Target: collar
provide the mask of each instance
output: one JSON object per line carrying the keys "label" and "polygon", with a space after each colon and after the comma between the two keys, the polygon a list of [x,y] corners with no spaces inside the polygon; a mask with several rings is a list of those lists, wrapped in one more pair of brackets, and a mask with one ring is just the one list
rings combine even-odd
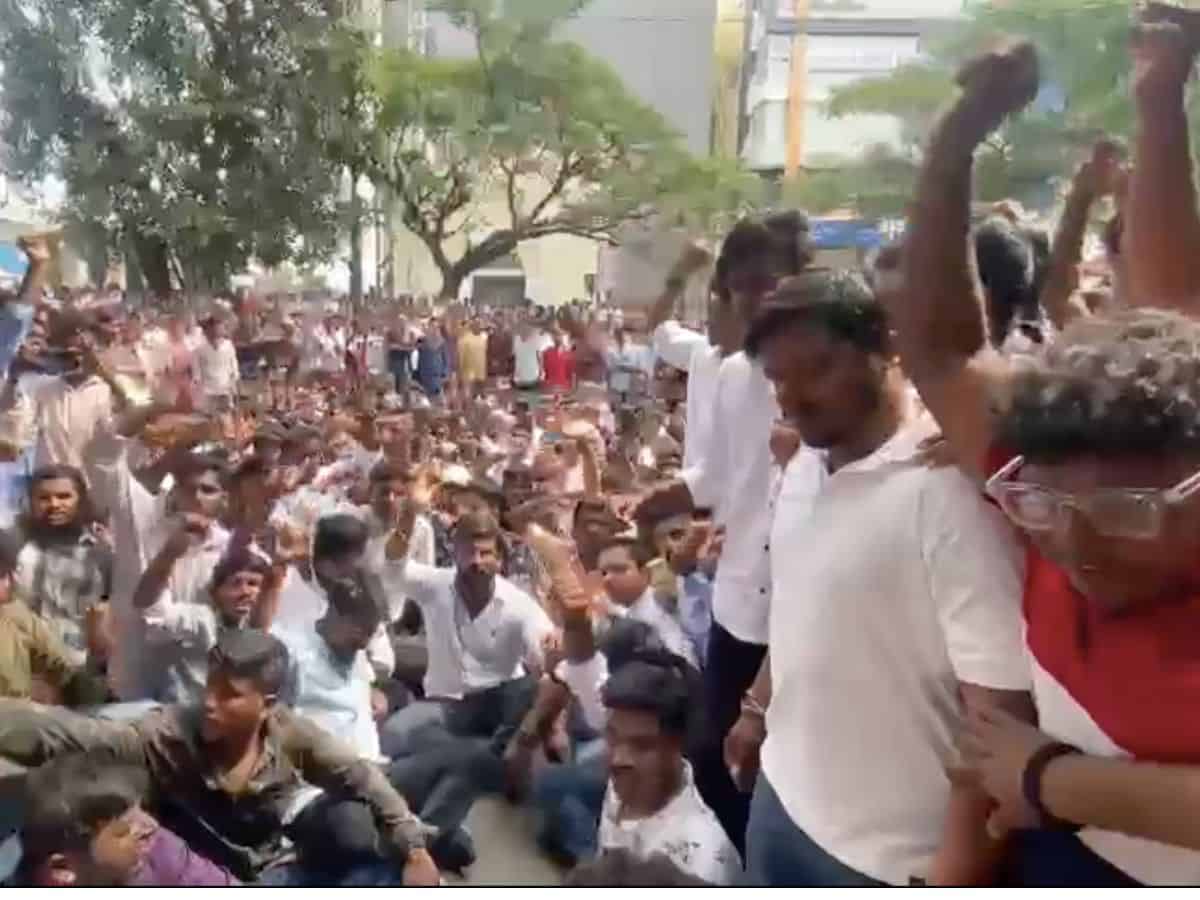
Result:
{"label": "collar", "polygon": [[614,789],[611,793],[614,801],[611,805],[605,804],[604,816],[618,828],[636,827],[655,820],[666,820],[685,816],[692,796],[695,792],[694,777],[690,763],[685,759],[681,761],[682,769],[679,789],[658,811],[649,816],[636,819],[621,819],[620,814],[622,804]]}

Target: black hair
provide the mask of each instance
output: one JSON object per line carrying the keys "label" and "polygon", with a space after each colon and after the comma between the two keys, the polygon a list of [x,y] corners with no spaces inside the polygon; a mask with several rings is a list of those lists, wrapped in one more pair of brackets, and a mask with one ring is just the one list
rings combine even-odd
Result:
{"label": "black hair", "polygon": [[1049,462],[1085,454],[1102,457],[1142,454],[1162,455],[1200,453],[1200,323],[1178,313],[1148,309],[1136,309],[1076,320],[1037,355],[1013,357],[1016,365],[1008,398],[998,398],[997,437],[1001,445],[1033,461]]}
{"label": "black hair", "polygon": [[465,486],[461,488],[461,492],[476,495],[500,511],[504,510],[504,497],[502,489],[491,480],[483,477],[475,477]]}
{"label": "black hair", "polygon": [[615,671],[642,654],[667,651],[656,628],[648,623],[628,617],[617,617],[597,637],[597,649],[605,657],[609,671]]}
{"label": "black hair", "polygon": [[886,354],[890,351],[890,338],[886,312],[862,279],[853,273],[838,270],[812,269],[780,283],[775,292],[763,303],[750,323],[745,342],[746,354],[752,358],[759,356],[767,339],[796,324],[808,324],[823,327],[835,339],[849,343],[865,353]]}
{"label": "black hair", "polygon": [[230,477],[231,482],[239,482],[250,478],[266,476],[270,473],[267,461],[263,457],[256,455],[250,455],[239,464]]}
{"label": "black hair", "polygon": [[810,236],[810,223],[806,213],[795,208],[771,213],[764,218],[763,223],[772,238],[772,252],[779,261],[780,269],[796,275],[813,263],[815,248]]}
{"label": "black hair", "polygon": [[338,579],[327,583],[326,588],[330,609],[340,617],[373,630],[385,619],[382,586],[378,578],[361,569],[350,577]]}
{"label": "black hair", "polygon": [[228,479],[229,467],[227,457],[221,453],[209,452],[191,452],[184,455],[176,465],[172,473],[176,479],[180,481],[186,478],[211,472],[216,473],[223,486]]}
{"label": "black hair", "polygon": [[259,574],[266,578],[270,570],[270,564],[261,556],[252,550],[245,544],[231,541],[228,549],[213,569],[211,580],[211,590],[215,591],[226,581],[240,572],[251,572]]}
{"label": "black hair", "polygon": [[223,632],[208,656],[209,672],[222,672],[230,677],[253,680],[266,696],[277,697],[283,686],[288,671],[288,652],[285,645],[272,635],[257,629],[236,629]]}
{"label": "black hair", "polygon": [[574,868],[565,879],[566,887],[692,887],[711,886],[708,882],[679,868],[670,858],[660,852],[647,857],[641,857],[626,848],[603,850],[597,857]]}
{"label": "black hair", "polygon": [[603,704],[610,710],[634,710],[655,715],[664,733],[686,739],[694,728],[693,710],[699,700],[694,670],[682,658],[668,652],[647,650],[635,653],[625,664],[612,671],[602,690]]}
{"label": "black hair", "polygon": [[500,527],[495,516],[488,512],[471,512],[460,517],[454,529],[454,539],[455,543],[493,539],[499,543],[500,533]]}
{"label": "black hair", "polygon": [[313,561],[346,556],[365,552],[369,535],[368,527],[360,518],[347,514],[337,514],[320,518],[317,523],[314,536],[312,552]]}
{"label": "black hair", "polygon": [[1016,322],[1035,322],[1041,319],[1038,302],[1039,252],[1030,232],[1001,216],[991,216],[975,227],[972,238],[978,275],[986,295],[990,337],[994,345],[1002,345]]}
{"label": "black hair", "polygon": [[614,549],[622,549],[626,550],[637,567],[642,570],[655,558],[645,542],[636,537],[620,535],[605,541],[599,548],[597,556]]}
{"label": "black hair", "polygon": [[715,264],[713,280],[713,289],[719,299],[726,300],[730,297],[727,281],[731,270],[748,262],[769,257],[771,253],[774,239],[772,234],[764,224],[757,220],[748,218],[738,221],[724,239]]}
{"label": "black hair", "polygon": [[77,753],[58,757],[29,772],[25,782],[25,812],[20,834],[23,852],[23,867],[30,871],[54,854],[66,852],[86,852],[91,842],[103,827],[143,802],[148,792],[148,777],[143,769],[109,761],[98,755]]}
{"label": "black hair", "polygon": [[416,476],[415,466],[391,462],[384,460],[376,464],[369,473],[369,481],[372,486],[398,480],[409,482],[414,480]]}

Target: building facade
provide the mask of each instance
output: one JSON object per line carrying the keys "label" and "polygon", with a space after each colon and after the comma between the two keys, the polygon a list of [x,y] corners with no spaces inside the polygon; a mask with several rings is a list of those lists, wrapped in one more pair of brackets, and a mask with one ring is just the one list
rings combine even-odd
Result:
{"label": "building facade", "polygon": [[[636,97],[659,112],[680,135],[691,152],[705,156],[711,149],[716,65],[714,47],[718,0],[592,0],[576,18],[564,24],[561,35],[610,65]],[[555,305],[588,295],[592,290],[626,306],[646,302],[661,281],[658,249],[664,246],[652,235],[640,233],[622,236],[622,248],[607,248],[594,241],[567,236],[553,236],[521,244],[516,255],[526,280],[526,296],[539,305]],[[427,11],[422,0],[382,0],[382,33],[385,46],[407,48],[443,58],[461,58],[475,53],[471,35],[456,27],[443,15]],[[394,230],[393,268],[397,292],[430,293],[437,290],[438,277],[425,248],[399,225]],[[485,268],[463,284],[460,296],[473,297],[477,280],[481,286],[493,279],[512,279],[512,259],[494,271]],[[497,222],[503,222],[506,214],[503,204],[496,202]]]}
{"label": "building facade", "polygon": [[742,158],[751,169],[766,173],[791,173],[822,158],[854,156],[873,145],[896,143],[900,138],[898,122],[887,116],[851,116],[835,119],[824,113],[832,89],[863,78],[885,76],[896,68],[920,58],[925,40],[962,13],[963,0],[749,0],[753,5],[748,29]]}

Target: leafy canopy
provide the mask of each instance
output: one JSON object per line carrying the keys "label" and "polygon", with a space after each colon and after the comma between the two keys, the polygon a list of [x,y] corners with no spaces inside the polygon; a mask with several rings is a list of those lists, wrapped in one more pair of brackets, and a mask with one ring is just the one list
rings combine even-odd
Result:
{"label": "leafy canopy", "polygon": [[404,51],[383,56],[377,68],[376,85],[380,99],[376,178],[390,188],[402,222],[426,244],[445,281],[443,293],[452,293],[470,272],[514,250],[522,242],[558,233],[612,241],[623,225],[652,220],[706,227],[717,217],[737,212],[752,193],[753,180],[724,162],[694,159],[658,113],[632,96],[614,71],[574,44],[554,39],[555,26],[587,4],[581,0],[528,0],[501,4],[492,0],[436,0],[432,5],[471,35],[474,53],[465,59],[433,59]]}

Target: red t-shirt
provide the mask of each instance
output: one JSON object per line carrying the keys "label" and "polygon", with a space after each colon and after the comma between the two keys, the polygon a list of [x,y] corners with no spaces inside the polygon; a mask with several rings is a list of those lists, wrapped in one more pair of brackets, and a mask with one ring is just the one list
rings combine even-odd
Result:
{"label": "red t-shirt", "polygon": [[[1104,613],[1073,587],[1067,574],[1029,545],[1027,551],[1023,610],[1042,727],[1055,736],[1097,753],[1112,745],[1137,758],[1162,762],[1200,762],[1200,649],[1200,597],[1190,597],[1177,604],[1162,604],[1120,617]],[[992,471],[997,471],[1014,456],[995,447],[987,460]]]}
{"label": "red t-shirt", "polygon": [[569,348],[555,346],[543,352],[543,367],[547,386],[567,390],[571,387],[575,372],[575,360],[573,351]]}

